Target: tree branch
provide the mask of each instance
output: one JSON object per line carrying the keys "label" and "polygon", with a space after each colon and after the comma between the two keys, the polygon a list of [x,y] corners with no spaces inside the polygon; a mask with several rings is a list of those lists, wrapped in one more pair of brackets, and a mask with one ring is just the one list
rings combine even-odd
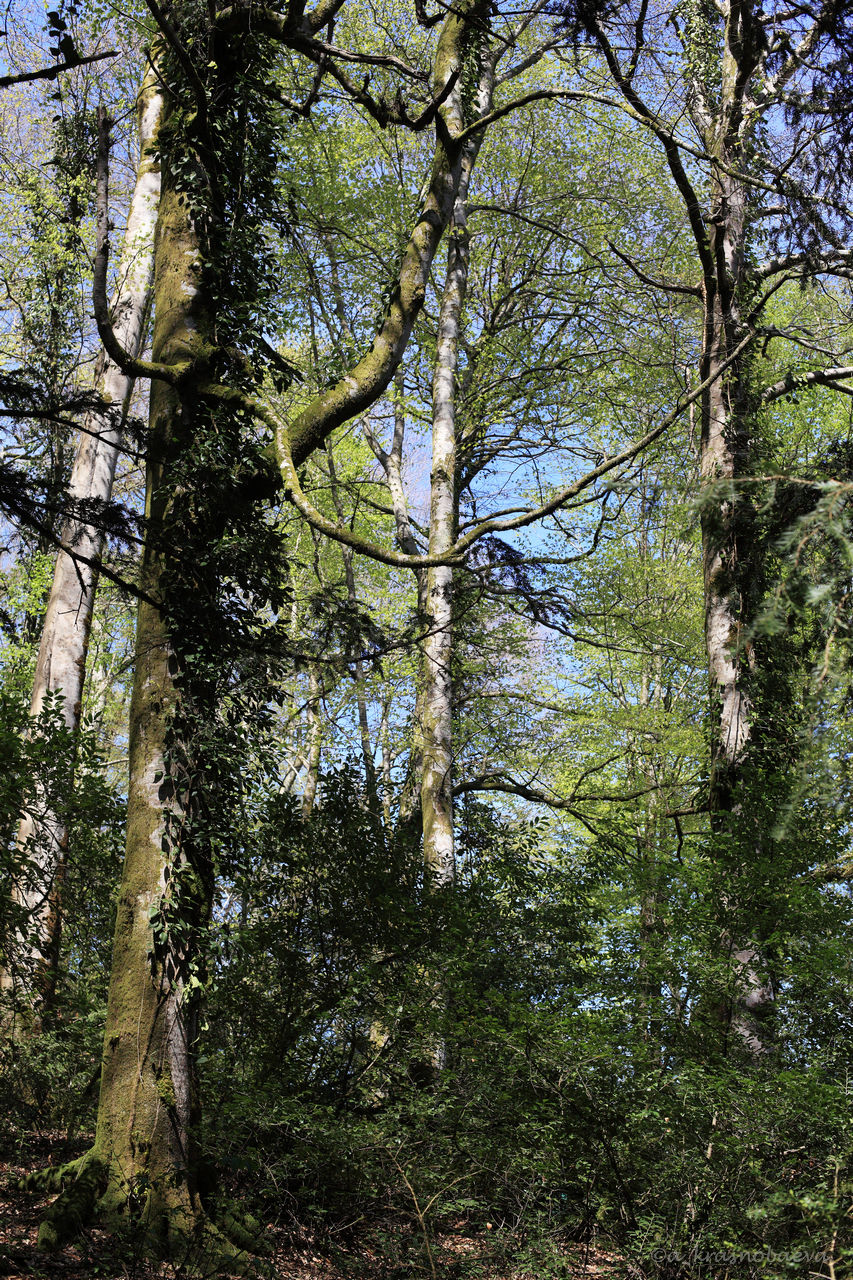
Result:
{"label": "tree branch", "polygon": [[56,79],[60,73],[80,66],[87,65],[118,56],[118,51],[106,52],[68,60],[64,63],[56,64],[52,66],[35,71],[8,75],[0,77],[0,89],[23,83],[35,81],[41,79]]}
{"label": "tree branch", "polygon": [[97,162],[97,202],[96,217],[97,245],[93,272],[92,297],[94,314],[100,338],[109,357],[127,374],[162,380],[176,387],[192,367],[191,362],[169,365],[134,358],[123,348],[114,331],[109,309],[107,289],[107,272],[109,256],[109,201],[108,192],[110,140],[109,133],[111,122],[104,106],[99,106],[97,115],[98,137]]}
{"label": "tree branch", "polygon": [[703,294],[701,287],[675,284],[657,280],[643,272],[633,261],[629,256],[623,253],[608,239],[606,242],[611,250],[632,272],[642,282],[654,288],[702,299]]}
{"label": "tree branch", "polygon": [[791,373],[775,384],[764,389],[761,396],[762,402],[770,403],[784,396],[813,385],[825,386],[853,397],[853,386],[840,383],[838,379],[853,378],[853,366],[840,366],[823,370],[816,370],[805,373]]}
{"label": "tree branch", "polygon": [[315,448],[320,447],[335,428],[365,411],[388,388],[405,350],[414,324],[423,306],[431,265],[453,209],[461,171],[462,135],[464,128],[459,77],[471,28],[479,13],[487,10],[489,0],[466,0],[466,4],[448,15],[439,38],[434,65],[433,88],[436,99],[441,96],[451,80],[455,81],[436,113],[436,146],[428,190],[418,219],[404,251],[401,266],[380,327],[368,352],[330,388],[320,394],[291,424],[286,448],[280,448],[283,471],[301,464]]}

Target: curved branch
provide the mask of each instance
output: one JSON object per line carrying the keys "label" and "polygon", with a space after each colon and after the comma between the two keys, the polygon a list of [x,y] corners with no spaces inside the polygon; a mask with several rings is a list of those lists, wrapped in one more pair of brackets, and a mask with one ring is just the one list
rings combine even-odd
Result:
{"label": "curved branch", "polygon": [[275,434],[279,466],[283,477],[285,494],[310,525],[327,537],[382,563],[415,570],[440,565],[460,565],[467,550],[485,534],[522,528],[554,512],[606,474],[634,458],[664,433],[692,403],[699,399],[707,388],[719,379],[755,337],[752,329],[712,375],[697,386],[651,431],[571,484],[559,490],[546,503],[512,518],[488,518],[476,525],[440,555],[409,555],[384,548],[326,517],[311,503],[300,483],[286,428],[263,403],[237,390],[216,384],[207,384],[199,388],[200,393],[220,400],[235,403],[259,417]]}
{"label": "curved branch", "polygon": [[287,498],[313,528],[327,537],[372,559],[391,566],[416,570],[434,566],[460,563],[459,555],[453,551],[440,555],[411,555],[386,549],[352,530],[325,517],[310,501],[302,489],[287,441],[286,431],[278,430],[279,460],[284,478],[284,491]]}
{"label": "curved branch", "polygon": [[[315,37],[313,33],[323,25],[297,23],[288,15],[266,8],[228,6],[217,15],[216,26],[222,33],[233,34],[249,30],[263,34],[315,59],[332,57],[344,61],[396,70],[411,79],[422,80],[426,78],[423,73],[391,54],[364,54],[338,47]],[[155,0],[145,0],[149,5]]]}
{"label": "curved branch", "polygon": [[853,378],[853,366],[840,366],[823,370],[816,370],[805,373],[791,373],[775,384],[764,389],[761,396],[762,402],[771,403],[787,394],[795,393],[799,390],[816,385],[825,386],[853,397],[853,386],[842,383],[840,379]]}
{"label": "curved branch", "polygon": [[[318,4],[304,17],[304,21],[311,32],[316,33],[332,21],[344,2],[344,0],[319,0]],[[304,3],[301,8],[304,10]]]}
{"label": "curved branch", "polygon": [[436,146],[431,177],[421,212],[404,251],[401,266],[380,327],[368,352],[330,388],[323,392],[292,422],[286,449],[281,449],[281,465],[286,471],[290,460],[298,467],[337,427],[366,410],[388,388],[405,350],[415,321],[423,308],[430,269],[451,214],[459,184],[464,123],[459,76],[472,27],[478,15],[488,9],[488,0],[468,0],[447,17],[438,42],[433,77],[433,96],[439,98],[452,78],[455,85],[436,113]]}
{"label": "curved branch", "polygon": [[752,274],[759,279],[766,279],[802,266],[809,266],[814,274],[832,270],[834,265],[843,267],[853,262],[853,251],[846,249],[836,249],[820,255],[815,261],[810,254],[803,252],[776,257],[759,264]]}
{"label": "curved branch", "polygon": [[605,802],[631,801],[669,789],[679,789],[683,784],[654,784],[631,791],[616,793],[599,793],[588,795],[573,795],[569,797],[562,797],[516,781],[503,774],[481,776],[456,785],[453,789],[455,795],[473,791],[497,791],[518,796],[553,808],[570,812],[577,816],[576,804],[584,802],[590,803]]}
{"label": "curved branch", "polygon": [[108,51],[102,53],[76,58],[35,71],[8,75],[0,77],[0,89],[41,79],[56,79],[60,73],[82,66],[87,65],[118,56],[118,51]]}
{"label": "curved branch", "polygon": [[631,271],[639,280],[653,288],[702,299],[702,290],[697,286],[682,285],[658,280],[642,271],[632,259],[617,248],[611,240],[607,239],[606,243],[611,250]]}
{"label": "curved branch", "polygon": [[98,137],[97,166],[97,210],[96,215],[97,245],[93,271],[92,296],[94,315],[101,340],[108,355],[123,372],[135,377],[157,378],[176,387],[193,367],[191,362],[169,365],[133,357],[123,347],[116,335],[110,314],[107,290],[107,272],[109,257],[109,224],[108,191],[110,138],[109,133],[111,122],[104,106],[99,106],[97,115]]}
{"label": "curved branch", "polygon": [[713,374],[699,384],[659,424],[640,439],[605,461],[568,486],[561,489],[550,499],[537,508],[529,510],[520,516],[504,520],[488,518],[472,529],[454,545],[453,552],[458,555],[486,533],[512,530],[524,527],[552,513],[610,471],[635,457],[667,431],[687,408],[701,398],[703,394],[738,358],[755,337],[755,330],[751,329],[725,360],[721,362]]}

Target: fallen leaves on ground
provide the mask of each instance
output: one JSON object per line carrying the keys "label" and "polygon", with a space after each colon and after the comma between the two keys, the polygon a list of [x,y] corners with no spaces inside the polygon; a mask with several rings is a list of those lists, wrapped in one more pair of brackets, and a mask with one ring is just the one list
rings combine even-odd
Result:
{"label": "fallen leaves on ground", "polygon": [[[25,1147],[0,1164],[0,1278],[11,1280],[183,1280],[187,1269],[170,1262],[159,1264],[97,1227],[87,1227],[73,1243],[49,1255],[37,1249],[38,1228],[53,1195],[20,1188],[21,1179],[46,1167],[65,1162],[83,1153],[91,1143],[91,1135],[84,1135],[72,1142],[59,1132],[29,1135]],[[345,1249],[325,1250],[315,1239],[295,1240],[293,1234],[272,1224],[267,1231],[274,1255],[262,1272],[268,1280],[470,1280],[540,1280],[540,1271],[531,1263],[509,1265],[490,1231],[471,1231],[463,1220],[452,1229],[436,1234],[426,1247],[422,1237],[409,1235],[404,1256],[384,1254],[373,1239],[352,1237]],[[559,1269],[564,1280],[615,1280],[624,1273],[617,1254],[582,1244],[571,1244],[560,1250]],[[209,1279],[227,1280],[227,1273],[217,1269]]]}

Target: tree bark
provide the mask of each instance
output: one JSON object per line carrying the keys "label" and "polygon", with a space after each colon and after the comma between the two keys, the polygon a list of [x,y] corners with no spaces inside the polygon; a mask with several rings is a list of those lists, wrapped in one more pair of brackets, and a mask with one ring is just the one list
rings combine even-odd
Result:
{"label": "tree bark", "polygon": [[[752,704],[745,686],[749,660],[742,641],[746,619],[738,583],[738,568],[748,565],[752,548],[745,546],[744,498],[732,488],[705,510],[702,527],[705,598],[705,635],[716,727],[712,740],[711,809],[720,810],[730,807],[733,776],[744,755],[751,731]],[[739,297],[744,287],[745,222],[746,194],[741,183],[720,171],[714,184],[709,244],[716,270],[712,295],[706,301],[706,370],[702,376],[718,376],[706,395],[701,447],[701,474],[705,484],[735,483],[751,469],[753,441],[748,407],[747,370],[736,366],[720,376],[720,371],[729,354],[744,335]],[[740,151],[724,138],[707,138],[706,145],[717,144],[721,162],[735,168],[740,161]],[[724,77],[724,93],[731,87]]]}
{"label": "tree bark", "polygon": [[[454,569],[449,565],[430,566],[426,573],[423,659],[419,742],[422,760],[420,792],[424,864],[430,881],[436,888],[451,883],[455,876],[453,816],[453,703],[452,686]],[[439,312],[437,344],[433,381],[429,555],[446,555],[456,542],[458,522],[457,423],[457,371],[462,314],[466,298],[470,261],[470,237],[467,220],[468,188],[483,136],[474,134],[464,148],[461,175],[450,226],[446,275]],[[494,78],[494,63],[486,62],[478,88],[477,115],[484,115],[490,108]]]}
{"label": "tree bark", "polygon": [[[438,887],[452,882],[455,874],[452,797],[452,650],[453,568],[447,564],[427,569],[426,606],[421,705],[421,739],[422,749],[421,804],[424,863],[431,883]],[[429,555],[446,554],[455,543],[457,524],[457,466],[455,384],[461,316],[467,285],[469,262],[469,242],[466,214],[468,168],[464,169],[450,230],[447,271],[438,324],[438,340],[433,385],[433,415]]]}
{"label": "tree bark", "polygon": [[309,819],[315,803],[319,774],[322,744],[322,718],[320,712],[320,686],[315,667],[310,667],[309,672],[310,697],[306,708],[309,725],[309,746],[303,790],[302,807],[303,818]]}
{"label": "tree bark", "polygon": [[[746,348],[734,358],[758,319],[762,279],[751,263],[751,205],[756,195],[742,175],[752,166],[762,118],[779,107],[781,91],[796,69],[804,66],[825,19],[825,10],[811,15],[812,28],[773,77],[767,73],[766,15],[755,0],[723,0],[714,7],[691,6],[675,24],[683,46],[685,101],[709,159],[709,203],[690,179],[676,125],[643,100],[634,80],[644,48],[645,5],[638,10],[633,53],[625,59],[610,40],[597,16],[589,21],[614,80],[632,112],[660,141],[694,237],[701,274],[703,333],[700,380],[714,379],[703,395],[700,461],[704,490],[702,529],[706,641],[711,711],[709,806],[718,865],[727,886],[718,903],[731,924],[723,927],[730,976],[723,1035],[728,1043],[740,1043],[752,1057],[766,1040],[774,1002],[772,983],[761,979],[761,930],[736,919],[744,914],[743,886],[753,866],[766,859],[770,821],[759,809],[766,793],[795,763],[781,746],[780,718],[790,714],[787,683],[776,679],[782,666],[765,644],[758,646],[753,631],[767,583],[768,538],[758,528],[748,484],[761,464],[760,396],[755,384],[756,356]],[[764,889],[765,927],[774,910],[773,895]],[[754,694],[761,681],[761,706]]]}
{"label": "tree bark", "polygon": [[[420,698],[419,744],[422,758],[420,797],[423,858],[428,889],[439,889],[454,883],[456,873],[453,804],[453,633],[454,571],[451,565],[430,566],[426,572],[423,662]],[[467,206],[470,181],[483,135],[474,135],[464,149],[460,181],[449,231],[447,266],[439,313],[437,343],[433,382],[429,555],[448,554],[457,537],[459,501],[457,455],[457,377],[460,334],[470,266],[470,236],[467,220]],[[490,107],[494,77],[494,64],[486,61],[478,90],[478,115],[483,115]],[[433,1078],[446,1067],[447,1047],[443,1035],[433,1036],[428,1077]],[[451,995],[439,980],[434,1003],[445,1010]]]}
{"label": "tree bark", "polygon": [[[98,579],[98,564],[106,541],[102,526],[70,518],[63,529],[63,542],[83,559],[59,552],[40,642],[31,701],[31,717],[39,717],[50,694],[59,697],[62,720],[74,736],[79,732],[87,653]],[[7,991],[20,985],[27,1004],[38,1003],[45,1012],[55,994],[62,919],[61,889],[70,836],[64,805],[45,801],[38,814],[24,814],[17,833],[17,845],[30,865],[12,893],[30,920],[30,937],[18,951],[17,964],[0,974],[0,986]],[[140,158],[127,223],[112,308],[115,330],[125,349],[136,357],[141,352],[147,328],[153,275],[153,243],[160,188],[159,162],[154,152],[163,98],[150,74],[140,92],[138,110]],[[68,491],[71,502],[109,503],[134,380],[103,353],[97,387],[103,406],[88,413],[80,433]]]}
{"label": "tree bark", "polygon": [[[95,1140],[90,1152],[58,1176],[71,1183],[47,1213],[38,1238],[42,1247],[54,1248],[94,1211],[109,1221],[128,1217],[140,1223],[152,1251],[176,1255],[209,1232],[197,1188],[195,1138],[198,1103],[193,1057],[198,1005],[186,945],[167,933],[159,938],[152,936],[152,922],[182,870],[183,852],[170,831],[169,814],[179,817],[185,801],[167,758],[169,728],[181,699],[175,681],[178,664],[162,602],[173,553],[164,535],[172,497],[166,471],[184,418],[191,414],[193,394],[156,379],[151,385],[146,480],[146,537],[141,566],[134,677],[129,718],[129,782],[126,851],[118,897]],[[155,243],[153,359],[166,365],[191,360],[210,330],[210,318],[199,285],[200,251],[190,215],[165,164]],[[210,907],[199,885],[189,937]],[[167,124],[173,103],[165,96],[162,124]]]}
{"label": "tree bark", "polygon": [[[756,710],[750,688],[755,666],[755,650],[749,634],[764,590],[764,553],[754,534],[754,515],[749,494],[739,482],[754,473],[758,452],[752,357],[747,354],[721,374],[723,364],[745,335],[743,308],[754,289],[748,266],[748,211],[746,187],[736,174],[744,169],[745,88],[759,65],[763,43],[752,4],[728,4],[725,9],[719,102],[713,111],[706,99],[704,142],[714,158],[708,242],[714,276],[706,280],[704,377],[718,375],[705,395],[700,460],[703,483],[720,487],[720,496],[703,506],[702,531],[706,639],[712,713],[711,768],[708,796],[713,830],[723,840],[737,839],[741,861],[759,856],[765,837],[745,790],[745,774],[754,737]],[[773,984],[758,977],[761,959],[757,940],[735,942],[725,933],[731,952],[733,996],[727,1018],[729,1035],[754,1058],[764,1051],[774,1003]],[[766,719],[773,709],[765,705],[761,713]],[[733,895],[725,905],[736,906]]]}
{"label": "tree bark", "polygon": [[[353,667],[360,744],[365,776],[365,788],[367,805],[378,839],[383,839],[383,829],[381,819],[381,802],[375,763],[375,753],[371,737],[367,706],[367,699],[364,664],[360,659],[356,659]],[[342,545],[341,552],[344,569],[348,603],[354,611],[358,606],[352,548]],[[340,493],[332,449],[328,444],[326,451],[332,499],[340,523],[344,521],[344,510]]]}
{"label": "tree bark", "polygon": [[[206,850],[189,848],[195,884],[187,900],[179,891],[176,904],[183,930],[152,932],[152,921],[161,916],[188,861],[181,845],[181,821],[191,814],[190,780],[175,773],[168,755],[170,729],[181,711],[182,688],[175,682],[181,660],[159,601],[169,597],[170,577],[182,551],[168,539],[170,506],[176,495],[169,468],[188,440],[201,395],[219,403],[246,405],[242,391],[207,382],[204,370],[215,347],[215,316],[201,289],[202,255],[188,202],[180,198],[170,166],[165,163],[155,247],[155,316],[152,361],[136,368],[153,376],[141,599],[138,610],[135,676],[130,711],[130,777],[126,852],[117,908],[95,1145],[74,1170],[75,1182],[50,1210],[39,1237],[49,1247],[79,1223],[80,1211],[73,1206],[74,1188],[86,1187],[86,1214],[96,1209],[140,1219],[155,1250],[180,1257],[189,1240],[209,1250],[228,1251],[205,1217],[196,1174],[195,1130],[200,1109],[193,1065],[200,983],[194,981],[199,929],[210,909],[212,888],[202,866]],[[277,434],[285,479],[340,424],[378,396],[393,376],[422,303],[431,262],[452,209],[459,180],[462,145],[452,140],[460,103],[459,76],[470,29],[469,18],[486,9],[482,0],[475,0],[447,16],[438,45],[435,80],[441,90],[451,79],[427,200],[404,257],[399,284],[370,354]],[[173,103],[168,95],[163,113],[166,123]]]}
{"label": "tree bark", "polygon": [[[175,954],[169,939],[162,955],[152,936],[152,917],[166,896],[170,867],[167,813],[179,804],[168,783],[167,732],[178,702],[175,678],[177,663],[163,609],[158,606],[171,558],[162,537],[170,500],[164,467],[187,407],[178,392],[161,380],[151,383],[146,500],[146,538],[140,583],[146,596],[138,605],[135,669],[130,711],[129,793],[126,852],[117,908],[94,1157],[105,1172],[106,1189],[102,1207],[125,1212],[136,1195],[141,1196],[140,1216],[153,1243],[170,1251],[196,1229],[203,1217],[195,1178],[194,1127],[198,1109],[192,1050],[196,1032],[197,1001],[187,986],[187,955]],[[152,359],[168,364],[191,358],[209,329],[210,319],[198,283],[200,252],[189,213],[165,170],[155,248],[155,316]],[[210,904],[201,903],[202,916]]]}
{"label": "tree bark", "polygon": [[[416,556],[421,553],[411,522],[402,471],[406,418],[404,398],[405,388],[403,376],[400,371],[395,378],[394,413],[394,427],[390,450],[386,452],[378,443],[368,425],[364,424],[366,438],[383,469],[394,516],[396,543],[405,554]],[[414,709],[411,717],[412,735],[407,771],[399,800],[399,826],[411,833],[412,842],[420,835],[420,795],[423,759],[421,734],[423,695],[423,682],[419,678],[416,682]],[[415,569],[414,573],[417,593],[416,619],[419,632],[424,632],[427,612],[426,569]],[[386,803],[389,807],[386,824],[390,821],[390,791],[386,790]]]}

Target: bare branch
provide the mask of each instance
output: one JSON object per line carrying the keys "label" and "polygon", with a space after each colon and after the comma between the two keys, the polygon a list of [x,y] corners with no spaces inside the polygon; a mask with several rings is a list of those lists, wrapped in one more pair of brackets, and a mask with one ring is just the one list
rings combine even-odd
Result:
{"label": "bare branch", "polygon": [[666,291],[694,297],[701,299],[703,295],[702,289],[697,286],[682,285],[655,279],[643,272],[629,256],[623,253],[608,239],[606,242],[611,250],[632,272],[642,282],[654,288]]}
{"label": "bare branch", "polygon": [[805,373],[792,372],[775,384],[764,389],[761,398],[764,403],[771,403],[779,398],[810,386],[819,385],[853,396],[853,385],[847,385],[838,380],[853,377],[853,366],[841,366],[833,368],[812,371]]}
{"label": "bare branch", "polygon": [[0,77],[0,89],[23,83],[35,81],[41,79],[55,79],[63,72],[118,56],[118,51],[110,51],[78,58],[70,59],[65,62],[35,71],[8,75]]}

